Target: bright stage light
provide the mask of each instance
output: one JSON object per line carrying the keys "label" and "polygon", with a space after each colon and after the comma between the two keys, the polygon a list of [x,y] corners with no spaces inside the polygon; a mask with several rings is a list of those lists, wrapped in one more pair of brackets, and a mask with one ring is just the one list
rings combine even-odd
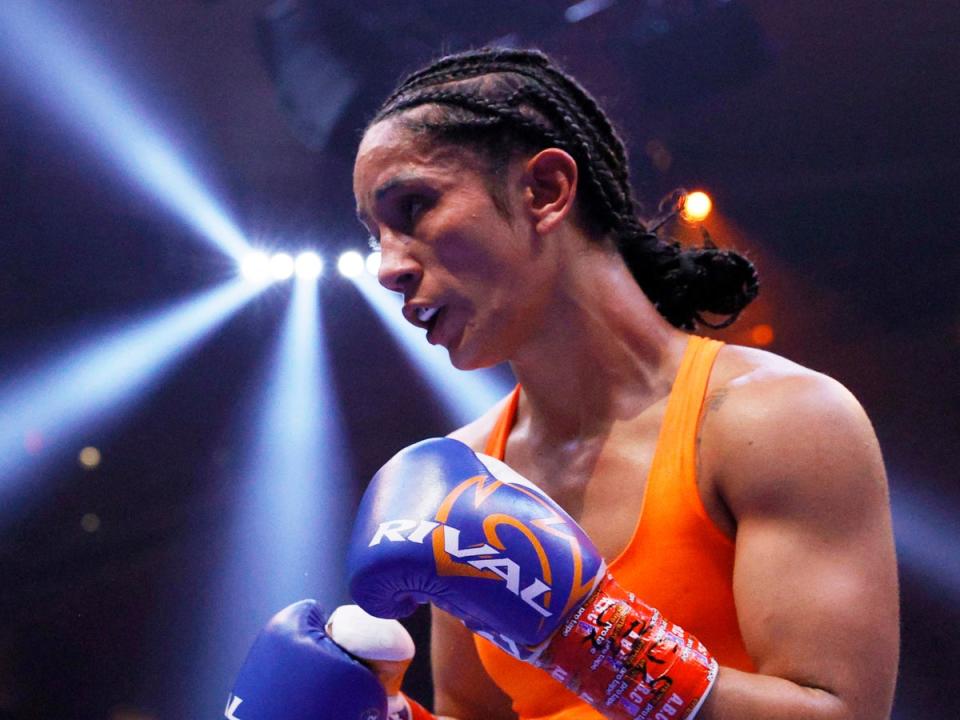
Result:
{"label": "bright stage light", "polygon": [[300,252],[295,261],[295,273],[298,278],[309,280],[316,279],[323,273],[324,265],[322,258],[314,252],[310,251]]}
{"label": "bright stage light", "polygon": [[363,273],[365,264],[364,259],[360,253],[355,251],[346,251],[340,255],[337,265],[339,271],[344,277],[351,278],[357,277]]}
{"label": "bright stage light", "polygon": [[424,331],[408,323],[401,314],[402,299],[399,294],[388,291],[378,284],[375,278],[362,274],[352,281],[380,318],[390,333],[419,368],[424,378],[434,389],[452,422],[461,425],[477,418],[510,391],[515,383],[508,369],[504,367],[465,372],[454,368],[450,363],[447,351],[440,346],[429,346],[424,336]]}
{"label": "bright stage light", "polygon": [[0,499],[15,490],[20,479],[34,469],[57,456],[81,432],[89,432],[91,427],[117,422],[139,396],[152,386],[185,355],[255,294],[258,288],[240,280],[204,292],[144,318],[104,331],[77,348],[58,350],[51,360],[32,362],[30,372],[20,376],[7,376],[0,391]]}
{"label": "bright stage light", "polygon": [[254,251],[245,255],[241,263],[241,275],[247,280],[254,283],[268,282],[271,278],[270,258],[266,253],[259,251]]}
{"label": "bright stage light", "polygon": [[295,264],[293,259],[289,254],[283,253],[276,253],[269,260],[270,273],[273,279],[280,281],[288,279],[292,276],[295,270]]}
{"label": "bright stage light", "polygon": [[373,276],[378,276],[382,256],[380,251],[374,251],[367,255],[365,264],[367,272]]}
{"label": "bright stage light", "polygon": [[712,201],[709,195],[702,191],[695,191],[686,195],[683,200],[683,204],[680,213],[682,218],[689,222],[701,222],[709,215],[712,209]]}
{"label": "bright stage light", "polygon": [[109,70],[117,63],[98,56],[98,51],[67,21],[65,3],[0,2],[0,54],[5,56],[7,71],[22,74],[24,86],[33,91],[46,106],[74,126],[75,130],[113,159],[120,168],[195,229],[219,250],[239,261],[250,248],[241,231],[176,150],[148,119],[150,113],[122,93],[122,80]]}

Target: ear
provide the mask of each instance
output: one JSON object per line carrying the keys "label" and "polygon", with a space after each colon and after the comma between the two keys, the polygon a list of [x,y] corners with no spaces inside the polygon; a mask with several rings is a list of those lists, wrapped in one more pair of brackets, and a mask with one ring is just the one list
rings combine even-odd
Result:
{"label": "ear", "polygon": [[566,151],[556,148],[547,148],[532,157],[525,165],[523,180],[525,186],[524,197],[526,209],[532,218],[537,232],[542,235],[549,233],[572,211],[576,197],[578,173],[576,161]]}

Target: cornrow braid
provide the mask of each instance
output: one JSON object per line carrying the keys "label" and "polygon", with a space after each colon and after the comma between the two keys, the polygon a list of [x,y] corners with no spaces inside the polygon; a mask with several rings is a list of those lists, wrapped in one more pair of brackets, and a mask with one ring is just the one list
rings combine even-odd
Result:
{"label": "cornrow braid", "polygon": [[[369,125],[396,116],[412,129],[437,141],[467,145],[491,162],[491,183],[515,156],[553,146],[565,150],[578,162],[582,189],[577,201],[581,220],[594,235],[612,235],[620,253],[640,287],[662,315],[675,326],[693,331],[698,324],[716,329],[731,324],[760,291],[756,269],[748,259],[732,250],[719,249],[709,240],[701,247],[685,248],[648,230],[637,214],[629,176],[629,165],[625,144],[603,110],[587,90],[540,51],[486,48],[447,56],[407,76],[381,106]],[[407,112],[417,107],[430,107],[415,118]],[[721,316],[719,323],[708,320],[706,315]],[[490,186],[496,201],[498,184]]]}

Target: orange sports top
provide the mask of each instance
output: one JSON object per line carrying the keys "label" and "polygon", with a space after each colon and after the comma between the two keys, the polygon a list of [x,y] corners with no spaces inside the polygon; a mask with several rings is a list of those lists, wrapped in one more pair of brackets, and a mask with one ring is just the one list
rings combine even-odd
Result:
{"label": "orange sports top", "polygon": [[[696,481],[696,441],[699,419],[713,362],[723,342],[691,335],[670,393],[635,530],[626,548],[608,566],[620,585],[632,591],[670,620],[696,636],[722,665],[753,672],[754,666],[744,647],[737,620],[732,589],[734,544],[709,518],[700,498]],[[522,720],[602,720],[602,716],[541,671],[510,656],[491,643],[475,636],[479,657],[488,674],[513,701],[513,708]],[[514,423],[521,388],[517,385],[488,439],[485,453],[503,460],[507,439]]]}

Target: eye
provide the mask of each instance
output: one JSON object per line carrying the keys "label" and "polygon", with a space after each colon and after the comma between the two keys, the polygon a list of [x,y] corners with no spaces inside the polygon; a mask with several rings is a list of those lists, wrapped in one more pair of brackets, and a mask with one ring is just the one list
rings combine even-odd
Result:
{"label": "eye", "polygon": [[400,202],[400,209],[403,221],[407,227],[412,227],[417,221],[427,205],[425,198],[419,195],[409,195],[402,198]]}

